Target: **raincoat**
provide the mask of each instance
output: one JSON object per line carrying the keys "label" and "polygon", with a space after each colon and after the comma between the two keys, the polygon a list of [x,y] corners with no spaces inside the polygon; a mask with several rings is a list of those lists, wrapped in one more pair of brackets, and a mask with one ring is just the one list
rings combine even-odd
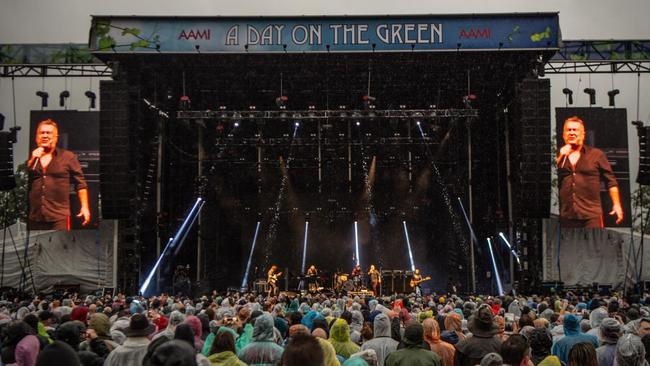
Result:
{"label": "raincoat", "polygon": [[396,350],[399,342],[391,338],[391,322],[387,315],[379,313],[375,318],[373,325],[374,338],[364,343],[361,348],[362,352],[368,349],[374,350],[377,356],[377,366],[383,366],[386,358],[388,354]]}
{"label": "raincoat", "polygon": [[329,341],[333,346],[337,354],[345,358],[346,359],[350,357],[350,355],[359,351],[360,347],[354,343],[350,339],[350,328],[345,320],[340,318],[335,321],[330,330],[330,336]]}
{"label": "raincoat", "polygon": [[239,359],[248,364],[259,365],[278,365],[281,359],[284,349],[274,342],[274,321],[272,316],[266,312],[256,319],[253,331],[252,341],[238,352]]}

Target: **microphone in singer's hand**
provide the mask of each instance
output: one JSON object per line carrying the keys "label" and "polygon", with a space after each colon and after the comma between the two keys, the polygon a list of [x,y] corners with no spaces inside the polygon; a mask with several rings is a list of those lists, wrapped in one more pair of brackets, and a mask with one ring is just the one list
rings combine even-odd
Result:
{"label": "microphone in singer's hand", "polygon": [[559,167],[563,168],[565,164],[567,157],[567,156],[565,153],[561,166]]}
{"label": "microphone in singer's hand", "polygon": [[33,165],[31,169],[34,170],[35,170],[37,165],[38,165],[39,159],[39,157],[36,157],[36,158]]}

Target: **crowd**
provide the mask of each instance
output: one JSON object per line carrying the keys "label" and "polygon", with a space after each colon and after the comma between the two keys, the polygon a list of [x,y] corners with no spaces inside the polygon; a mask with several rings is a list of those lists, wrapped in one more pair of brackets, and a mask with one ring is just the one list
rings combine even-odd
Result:
{"label": "crowd", "polygon": [[266,298],[260,294],[214,293],[195,299],[162,295],[148,298],[117,295],[79,297],[68,295],[40,298],[5,297],[0,303],[0,329],[1,365],[50,366],[220,365],[234,366],[245,365],[391,366],[400,365],[466,366],[473,365],[580,365],[647,365],[650,354],[650,297],[644,300],[610,296],[565,294],[549,296],[419,296],[414,294],[379,298],[327,295],[281,296]]}

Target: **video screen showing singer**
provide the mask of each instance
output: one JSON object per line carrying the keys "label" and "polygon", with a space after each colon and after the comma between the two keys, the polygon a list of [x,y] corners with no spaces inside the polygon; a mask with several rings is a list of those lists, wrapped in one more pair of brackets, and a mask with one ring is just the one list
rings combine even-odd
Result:
{"label": "video screen showing singer", "polygon": [[624,215],[620,201],[618,184],[605,154],[599,149],[585,145],[585,126],[583,121],[577,116],[566,118],[563,128],[563,138],[565,145],[560,148],[556,161],[558,169],[560,208],[560,225],[565,228],[603,228],[603,214],[601,206],[600,189],[601,180],[604,182],[612,202],[612,208],[608,215],[616,216],[616,225],[623,221]]}
{"label": "video screen showing singer", "polygon": [[32,152],[28,162],[29,172],[29,207],[28,226],[30,230],[69,230],[70,210],[70,185],[73,185],[80,203],[80,212],[76,215],[85,227],[90,221],[90,212],[88,200],[88,188],[79,162],[76,155],[70,151],[57,147],[59,132],[56,122],[50,119],[40,121],[36,129],[35,139],[37,147]]}

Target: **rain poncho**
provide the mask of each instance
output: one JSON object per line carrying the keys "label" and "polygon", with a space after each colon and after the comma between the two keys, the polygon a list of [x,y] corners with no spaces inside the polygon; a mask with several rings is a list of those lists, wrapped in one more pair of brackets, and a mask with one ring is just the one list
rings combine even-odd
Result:
{"label": "rain poncho", "polygon": [[350,355],[359,351],[359,346],[354,343],[350,340],[350,328],[345,320],[340,318],[335,321],[330,330],[330,336],[329,341],[333,346],[337,354],[345,358],[346,359],[350,357]]}
{"label": "rain poncho", "polygon": [[594,336],[580,333],[579,328],[579,322],[576,316],[572,314],[569,314],[564,317],[563,327],[565,336],[554,344],[552,348],[552,354],[558,356],[563,363],[568,364],[568,358],[569,352],[574,345],[583,342],[590,342],[596,349],[598,346],[598,339]]}
{"label": "rain poncho", "polygon": [[608,313],[607,309],[603,307],[598,307],[600,308],[595,309],[590,313],[589,317],[589,321],[591,329],[586,333],[597,337],[599,336],[599,328],[601,323],[604,319],[608,317]]}
{"label": "rain poncho", "polygon": [[252,327],[254,326],[249,323],[247,323],[244,327],[242,332],[239,336],[236,341],[236,348],[237,352],[242,349],[251,342],[254,328]]}
{"label": "rain poncho", "polygon": [[360,311],[356,310],[352,310],[352,321],[350,325],[351,333],[350,331],[351,340],[355,343],[360,344],[362,340],[361,339],[361,331],[363,327],[364,319],[363,315]]}
{"label": "rain poncho", "polygon": [[375,318],[373,328],[374,338],[364,343],[360,349],[363,351],[370,349],[374,350],[377,356],[377,366],[383,366],[386,356],[397,349],[399,342],[391,338],[391,322],[387,315],[383,314],[378,314]]}
{"label": "rain poncho", "polygon": [[238,357],[244,362],[248,364],[263,365],[275,365],[279,364],[283,352],[283,348],[274,342],[274,321],[272,316],[267,311],[256,319],[253,331],[252,340],[250,343],[238,352]]}
{"label": "rain poncho", "polygon": [[341,365],[336,355],[336,352],[332,344],[328,340],[318,337],[316,338],[320,345],[324,355],[324,366],[339,366]]}
{"label": "rain poncho", "polygon": [[638,336],[631,334],[624,334],[618,341],[616,348],[615,364],[619,366],[626,366],[649,365],[645,360],[645,349],[641,340]]}
{"label": "rain poncho", "polygon": [[315,311],[310,311],[302,318],[301,323],[306,326],[309,330],[311,332],[314,328],[313,324],[314,320],[319,318],[322,319],[324,317]]}
{"label": "rain poncho", "polygon": [[230,351],[223,351],[225,352],[216,353],[208,357],[208,359],[211,363],[212,366],[246,366],[246,364],[238,359],[237,355]]}
{"label": "rain poncho", "polygon": [[[212,348],[213,343],[216,337],[216,335],[222,332],[228,332],[232,334],[236,342],[239,336],[236,331],[228,327],[220,326],[216,332],[216,333],[211,332],[206,339],[201,352],[206,357],[210,356],[210,352]],[[240,349],[235,348],[237,353]]]}
{"label": "rain poncho", "polygon": [[432,351],[438,355],[441,359],[443,366],[454,366],[455,347],[451,344],[441,340],[440,335],[441,334],[438,322],[430,318],[426,318],[423,323],[424,339],[429,345]]}

